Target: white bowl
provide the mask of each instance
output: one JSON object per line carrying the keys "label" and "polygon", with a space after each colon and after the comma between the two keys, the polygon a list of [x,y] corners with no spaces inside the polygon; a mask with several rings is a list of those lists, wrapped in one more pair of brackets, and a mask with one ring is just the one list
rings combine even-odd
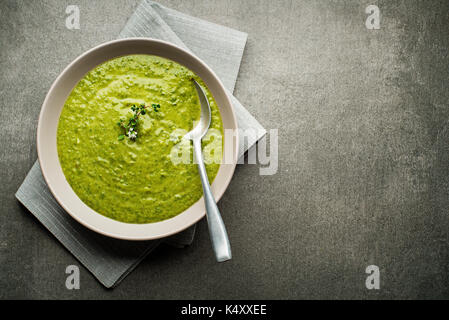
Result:
{"label": "white bowl", "polygon": [[[85,74],[97,66],[107,61],[120,56],[135,54],[146,54],[160,56],[174,61],[190,69],[200,77],[208,87],[215,99],[221,113],[224,129],[232,129],[237,132],[237,121],[231,102],[222,83],[211,69],[197,57],[175,45],[163,41],[145,38],[131,38],[113,41],[100,45],[88,51],[77,58],[60,74],[51,87],[44,101],[40,115],[37,132],[37,147],[39,160],[43,175],[49,188],[57,201],[73,218],[86,227],[101,234],[115,238],[129,240],[150,240],[169,236],[179,232],[193,225],[205,215],[205,210],[203,198],[182,213],[172,218],[160,222],[144,224],[132,224],[120,222],[104,216],[96,212],[79,199],[68,183],[64,175],[59,161],[57,149],[57,130],[60,114],[67,98],[72,90]],[[237,133],[231,137],[224,136],[224,142],[223,155],[224,159],[232,159],[232,163],[222,163],[212,186],[212,191],[216,200],[220,199],[231,181],[237,161],[238,147]]]}

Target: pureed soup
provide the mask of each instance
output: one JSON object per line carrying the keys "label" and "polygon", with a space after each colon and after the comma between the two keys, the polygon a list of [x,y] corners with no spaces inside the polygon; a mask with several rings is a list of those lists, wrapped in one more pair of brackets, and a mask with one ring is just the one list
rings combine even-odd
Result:
{"label": "pureed soup", "polygon": [[[59,158],[65,177],[74,191],[83,202],[98,213],[121,222],[142,224],[156,222],[174,217],[188,208],[202,197],[202,187],[196,164],[191,161],[193,156],[191,144],[182,140],[183,135],[194,127],[194,122],[199,120],[201,107],[192,78],[198,81],[205,90],[211,108],[212,118],[209,132],[223,133],[222,119],[213,96],[198,76],[188,69],[173,61],[150,55],[130,55],[111,60],[97,67],[84,76],[70,94],[64,106],[59,120],[57,134],[57,146]],[[211,184],[218,171],[222,154],[222,141],[215,134],[203,139],[203,150],[214,150],[204,154],[208,176]],[[188,161],[173,161],[173,155],[180,156],[180,152],[189,155]]]}

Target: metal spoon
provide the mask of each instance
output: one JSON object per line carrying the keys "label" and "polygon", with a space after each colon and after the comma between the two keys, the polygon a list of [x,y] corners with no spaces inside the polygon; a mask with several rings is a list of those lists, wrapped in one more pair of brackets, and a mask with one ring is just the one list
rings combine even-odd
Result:
{"label": "metal spoon", "polygon": [[191,131],[185,135],[185,138],[192,140],[194,149],[195,157],[197,161],[200,177],[202,182],[207,220],[212,244],[217,261],[221,262],[229,260],[232,258],[231,249],[225,226],[221,217],[221,215],[212,194],[203,159],[202,152],[201,141],[207,132],[209,128],[211,120],[211,112],[209,102],[202,87],[193,79],[192,79],[198,94],[201,106],[201,115],[199,123]]}

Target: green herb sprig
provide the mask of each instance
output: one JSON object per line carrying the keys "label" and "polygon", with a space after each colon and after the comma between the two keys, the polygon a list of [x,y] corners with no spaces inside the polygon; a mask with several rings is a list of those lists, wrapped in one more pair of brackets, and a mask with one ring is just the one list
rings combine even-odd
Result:
{"label": "green herb sprig", "polygon": [[[139,116],[147,114],[147,106],[143,104],[139,106],[134,105],[130,108],[133,112],[133,116],[129,118],[127,123],[125,119],[121,119],[117,124],[124,132],[118,136],[118,141],[124,140],[127,136],[130,140],[134,141],[137,139],[138,135],[137,127],[139,123]],[[158,112],[160,105],[152,104],[154,111]]]}

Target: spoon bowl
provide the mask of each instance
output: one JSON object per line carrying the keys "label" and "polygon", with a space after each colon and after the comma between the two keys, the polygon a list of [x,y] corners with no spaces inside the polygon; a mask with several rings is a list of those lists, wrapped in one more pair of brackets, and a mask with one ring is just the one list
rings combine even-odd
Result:
{"label": "spoon bowl", "polygon": [[183,137],[190,140],[201,139],[205,136],[210,126],[211,120],[211,111],[209,102],[203,89],[200,85],[196,80],[192,79],[192,81],[194,84],[200,101],[201,107],[201,113],[200,120],[194,128]]}

